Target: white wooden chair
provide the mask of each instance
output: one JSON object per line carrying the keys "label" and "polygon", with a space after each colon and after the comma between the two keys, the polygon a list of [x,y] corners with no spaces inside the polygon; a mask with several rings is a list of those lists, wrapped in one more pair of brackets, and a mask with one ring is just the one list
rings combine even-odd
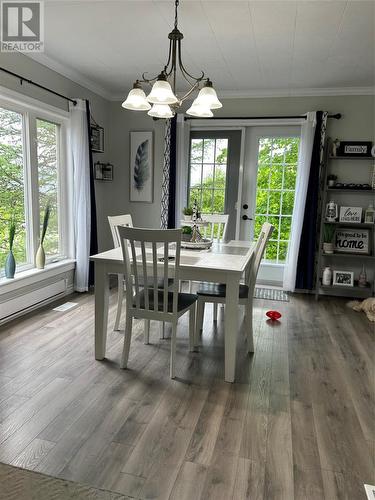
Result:
{"label": "white wooden chair", "polygon": [[[133,227],[132,218],[130,214],[122,214],[124,215],[112,216],[108,216],[108,219],[112,235],[114,247],[116,248],[121,246],[120,238],[118,232],[117,226]],[[114,325],[114,331],[119,330],[119,326],[121,317],[122,307],[124,292],[124,274],[118,274],[118,301],[117,308],[116,317]]]}
{"label": "white wooden chair", "polygon": [[[245,306],[246,310],[245,314],[247,329],[247,338],[248,352],[254,352],[253,333],[253,297],[256,280],[260,264],[264,254],[266,246],[274,228],[271,224],[265,223],[262,227],[254,252],[253,258],[250,262],[248,268],[245,273],[245,284],[241,284],[239,290],[239,304]],[[209,302],[214,304],[225,303],[226,295],[226,285],[217,283],[201,283],[200,287],[197,292],[198,297],[197,310],[197,322],[196,333],[199,334],[203,327],[204,311],[205,303]]]}
{"label": "white wooden chair", "polygon": [[202,234],[204,238],[209,238],[217,242],[221,242],[226,240],[229,214],[202,214],[202,219],[210,223],[202,228]]}
{"label": "white wooden chair", "polygon": [[[121,360],[121,368],[127,368],[131,339],[133,317],[145,320],[144,344],[149,344],[150,320],[172,323],[170,370],[170,377],[175,379],[175,365],[176,339],[178,318],[189,311],[189,350],[194,351],[196,295],[178,292],[179,280],[181,229],[163,230],[142,229],[126,227],[118,227],[124,261],[124,273],[126,284],[126,322],[124,342],[124,347]],[[170,244],[175,245],[175,251],[171,254]],[[164,286],[160,287],[160,277]],[[172,278],[173,284],[169,284]],[[140,248],[135,247],[138,243]],[[140,282],[144,283],[142,288]]]}
{"label": "white wooden chair", "polygon": [[[108,219],[111,231],[114,247],[116,248],[121,246],[120,238],[118,233],[117,226],[133,227],[132,218],[130,214],[122,214],[124,215],[112,216],[108,216]],[[115,331],[120,329],[119,326],[121,317],[122,307],[124,292],[124,274],[118,274],[118,300],[116,316],[114,327]]]}
{"label": "white wooden chair", "polygon": [[[226,240],[229,214],[202,214],[202,219],[208,222],[209,224],[203,227],[201,231],[204,238],[209,238],[217,242],[221,242]],[[217,321],[218,311],[218,304],[214,302],[213,307],[213,315],[214,321]],[[189,285],[189,292],[192,293],[192,283],[190,280]]]}

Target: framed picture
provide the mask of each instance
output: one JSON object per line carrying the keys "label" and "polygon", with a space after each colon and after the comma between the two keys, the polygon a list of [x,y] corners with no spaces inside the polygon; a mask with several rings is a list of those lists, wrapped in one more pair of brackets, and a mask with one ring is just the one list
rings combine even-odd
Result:
{"label": "framed picture", "polygon": [[130,202],[140,202],[153,203],[153,197],[153,132],[130,132],[130,177],[129,181],[130,185]]}
{"label": "framed picture", "polygon": [[333,273],[333,285],[340,286],[354,287],[354,272],[350,271],[344,271],[334,270]]}
{"label": "framed picture", "polygon": [[371,157],[372,142],[368,141],[341,141],[337,149],[337,156],[361,157]]}
{"label": "framed picture", "polygon": [[334,245],[334,251],[340,253],[365,254],[367,255],[370,254],[370,231],[365,229],[340,228],[335,230]]}
{"label": "framed picture", "polygon": [[92,152],[103,153],[104,151],[104,128],[97,125],[92,125],[90,126],[90,130],[91,148]]}
{"label": "framed picture", "polygon": [[112,181],[113,179],[113,165],[108,163],[107,164],[99,162],[96,162],[94,166],[94,180]]}
{"label": "framed picture", "polygon": [[340,209],[340,213],[339,220],[340,222],[361,223],[362,217],[362,208],[360,207],[349,207],[341,206]]}

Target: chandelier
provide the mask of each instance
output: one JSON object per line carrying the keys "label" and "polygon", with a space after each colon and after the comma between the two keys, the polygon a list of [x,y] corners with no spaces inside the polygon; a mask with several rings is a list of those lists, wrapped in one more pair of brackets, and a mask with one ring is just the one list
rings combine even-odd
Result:
{"label": "chandelier", "polygon": [[[170,118],[174,116],[177,110],[182,104],[187,99],[198,89],[199,93],[186,113],[196,117],[213,117],[212,109],[217,109],[222,107],[221,103],[218,99],[216,92],[210,79],[202,71],[200,76],[195,77],[188,72],[183,65],[181,51],[181,42],[183,38],[183,34],[178,30],[178,12],[179,0],[175,0],[175,14],[174,29],[168,34],[169,42],[169,50],[167,62],[160,74],[153,78],[146,78],[147,73],[143,73],[141,80],[137,79],[129,93],[126,100],[122,103],[122,107],[136,111],[147,111],[149,115],[155,118]],[[178,97],[176,91],[176,79],[178,70],[182,77],[189,84],[189,89],[183,96]],[[147,96],[142,88],[142,84],[150,85],[151,91]]]}

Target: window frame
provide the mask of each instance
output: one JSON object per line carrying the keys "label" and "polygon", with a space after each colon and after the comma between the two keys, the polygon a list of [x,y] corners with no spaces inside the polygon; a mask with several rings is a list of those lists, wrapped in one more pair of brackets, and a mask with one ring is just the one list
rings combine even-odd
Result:
{"label": "window frame", "polygon": [[[25,220],[28,228],[25,239],[26,255],[26,263],[17,267],[19,272],[35,268],[35,256],[39,242],[40,220],[38,174],[37,139],[37,120],[48,121],[58,126],[57,140],[58,160],[58,191],[59,209],[58,213],[59,221],[59,255],[55,255],[47,259],[45,263],[59,262],[74,257],[72,222],[72,199],[69,193],[72,181],[71,162],[67,153],[68,141],[68,134],[70,122],[69,113],[34,99],[4,88],[0,86],[0,107],[22,114],[23,126],[24,188]],[[3,277],[3,270],[0,270],[0,277]]]}

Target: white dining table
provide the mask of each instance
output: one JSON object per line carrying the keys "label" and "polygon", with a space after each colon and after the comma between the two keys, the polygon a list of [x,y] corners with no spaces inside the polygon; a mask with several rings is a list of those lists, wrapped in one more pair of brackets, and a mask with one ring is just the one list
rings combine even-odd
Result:
{"label": "white dining table", "polygon": [[[236,361],[236,343],[239,324],[238,315],[239,284],[245,270],[253,255],[255,244],[250,242],[234,240],[229,242],[215,244],[208,250],[199,250],[181,249],[179,278],[183,280],[217,282],[226,284],[225,318],[224,327],[225,361],[225,382],[234,382]],[[124,267],[121,247],[90,256],[95,266],[95,359],[100,360],[105,359],[108,322],[109,280],[109,274],[120,274],[124,272]]]}

